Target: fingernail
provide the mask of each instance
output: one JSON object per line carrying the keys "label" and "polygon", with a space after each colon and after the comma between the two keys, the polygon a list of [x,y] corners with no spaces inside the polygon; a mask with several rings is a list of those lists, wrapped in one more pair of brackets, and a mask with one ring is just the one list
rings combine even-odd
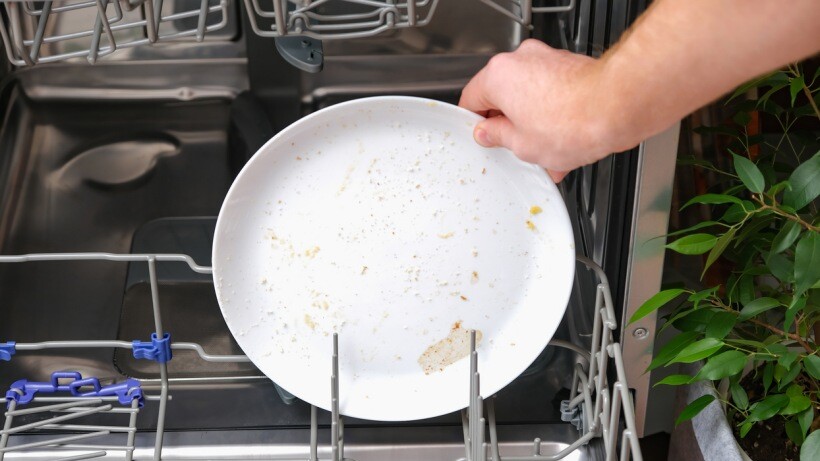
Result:
{"label": "fingernail", "polygon": [[486,130],[479,128],[475,129],[475,138],[478,143],[483,146],[488,147],[492,145],[488,134]]}

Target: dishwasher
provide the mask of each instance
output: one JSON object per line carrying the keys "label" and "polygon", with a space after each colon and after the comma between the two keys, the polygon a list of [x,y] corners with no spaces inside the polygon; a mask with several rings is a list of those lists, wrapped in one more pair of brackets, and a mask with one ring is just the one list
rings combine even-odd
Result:
{"label": "dishwasher", "polygon": [[[664,242],[653,238],[666,232],[677,143],[677,126],[643,143],[638,148],[573,172],[560,185],[572,221],[578,255],[574,285],[567,312],[553,340],[525,372],[495,395],[482,400],[472,376],[464,376],[470,406],[457,413],[420,421],[388,422],[359,420],[313,407],[289,394],[257,370],[234,341],[221,314],[211,278],[211,249],[219,207],[237,173],[262,144],[297,119],[333,104],[367,96],[411,94],[456,104],[462,87],[495,53],[512,50],[526,37],[536,37],[555,47],[598,57],[646,7],[646,0],[65,0],[42,1],[2,0],[0,75],[0,401],[6,409],[0,420],[0,460],[388,460],[473,461],[642,459],[638,441],[653,425],[649,376],[643,373],[653,353],[654,317],[625,327],[625,319],[659,288]],[[339,370],[328,369],[331,382]],[[656,404],[654,413],[670,411]]]}

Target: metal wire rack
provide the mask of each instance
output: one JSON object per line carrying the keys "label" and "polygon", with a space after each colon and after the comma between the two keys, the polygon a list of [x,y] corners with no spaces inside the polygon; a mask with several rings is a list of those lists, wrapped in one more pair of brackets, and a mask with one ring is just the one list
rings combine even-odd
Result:
{"label": "metal wire rack", "polygon": [[100,58],[111,54],[120,49],[187,38],[203,41],[206,34],[223,28],[228,22],[228,0],[196,0],[192,2],[166,0],[47,0],[43,1],[13,0],[0,0],[5,10],[0,23],[0,32],[9,62],[18,66],[59,61],[77,57],[85,57],[92,65]]}
{"label": "metal wire rack", "polygon": [[[185,262],[194,273],[210,274],[211,267],[200,266],[187,254],[167,254],[58,253],[0,256],[0,263],[22,263],[40,261],[81,261],[146,262],[148,269],[155,331],[150,334],[150,341],[49,341],[37,343],[0,342],[0,360],[10,360],[18,352],[48,349],[97,348],[119,348],[132,350],[135,357],[155,361],[160,371],[160,395],[143,396],[139,380],[132,379],[102,387],[96,378],[84,378],[77,372],[54,372],[50,383],[15,382],[0,402],[7,406],[3,428],[0,432],[0,461],[10,452],[23,453],[29,450],[55,450],[55,459],[62,461],[91,459],[106,456],[109,451],[124,451],[123,459],[130,461],[133,455],[137,416],[144,402],[156,403],[158,407],[153,459],[161,461],[167,408],[171,396],[167,365],[175,350],[193,350],[204,360],[210,362],[249,362],[245,355],[210,355],[197,343],[172,342],[169,333],[163,330],[156,266],[158,262]],[[475,332],[471,333],[470,347],[469,406],[462,414],[466,461],[558,461],[595,438],[602,438],[607,461],[633,459],[643,461],[635,429],[634,408],[626,380],[620,345],[611,337],[617,326],[608,280],[602,269],[590,259],[578,255],[577,260],[595,273],[599,282],[597,286],[592,342],[590,351],[569,342],[553,340],[550,345],[567,349],[577,354],[570,399],[561,403],[562,419],[576,426],[579,432],[578,439],[560,452],[549,456],[541,455],[541,440],[534,439],[532,456],[510,457],[500,453],[493,398],[484,401],[480,393],[480,375],[477,368],[478,354],[475,349]],[[353,461],[344,457],[344,424],[339,409],[339,385],[338,336],[334,333],[332,346],[331,395],[331,461]],[[100,425],[64,424],[97,413],[123,413],[128,415],[127,425]],[[10,444],[11,437],[24,432],[54,433],[61,430],[73,432],[68,436],[57,435],[42,441],[23,444]],[[311,406],[310,461],[318,461],[318,408]],[[122,432],[127,437],[123,446],[105,446],[86,443],[91,438]],[[40,416],[36,421],[14,426],[18,416]],[[615,367],[616,382],[610,384],[606,376],[611,362]],[[72,456],[59,458],[56,454],[71,449]],[[488,429],[490,442],[485,443],[485,433]],[[59,416],[44,417],[55,413],[66,413]],[[483,415],[486,402],[487,418]]]}
{"label": "metal wire rack", "polygon": [[[206,35],[224,28],[228,23],[232,0],[0,0],[3,6],[0,16],[0,33],[8,59],[13,65],[26,66],[84,57],[92,64],[120,49],[184,39],[204,40]],[[320,40],[361,38],[377,35],[389,30],[426,26],[432,19],[440,0],[244,0],[253,33],[267,37],[305,36]],[[555,4],[538,6],[531,0],[477,0],[513,20],[529,26],[533,14],[568,12],[575,8],[575,0],[543,0]]]}

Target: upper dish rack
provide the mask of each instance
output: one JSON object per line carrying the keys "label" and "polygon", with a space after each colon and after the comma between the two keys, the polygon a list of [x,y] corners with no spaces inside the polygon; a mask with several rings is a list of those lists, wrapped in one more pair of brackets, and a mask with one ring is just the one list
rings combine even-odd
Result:
{"label": "upper dish rack", "polygon": [[[224,28],[235,11],[232,0],[0,0],[3,5],[0,24],[0,33],[9,62],[18,66],[29,66],[84,56],[91,64],[119,49],[183,39],[203,41],[206,35]],[[304,36],[319,40],[361,38],[377,35],[389,30],[426,26],[432,19],[440,0],[243,0],[253,32],[263,37],[281,37]],[[567,12],[575,8],[576,0],[475,0],[525,26],[531,23],[533,14]]]}

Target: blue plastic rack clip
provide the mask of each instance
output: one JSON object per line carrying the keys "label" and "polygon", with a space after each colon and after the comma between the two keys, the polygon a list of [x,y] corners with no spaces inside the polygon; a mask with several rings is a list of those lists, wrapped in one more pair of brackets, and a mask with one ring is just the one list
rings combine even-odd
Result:
{"label": "blue plastic rack clip", "polygon": [[151,333],[151,342],[142,342],[138,340],[133,340],[133,356],[137,359],[142,359],[153,360],[159,363],[166,363],[172,359],[172,354],[170,337],[170,333],[165,333],[162,339],[158,339],[156,333]]}
{"label": "blue plastic rack clip", "polygon": [[11,341],[4,343],[0,343],[0,361],[10,361],[12,355],[16,354],[16,342]]}
{"label": "blue plastic rack clip", "polygon": [[[130,406],[134,399],[138,400],[140,408],[145,404],[140,382],[134,379],[128,379],[123,382],[106,386],[102,386],[96,377],[83,378],[79,372],[73,371],[67,372],[56,372],[52,373],[50,382],[30,382],[26,380],[18,380],[12,384],[6,395],[8,402],[15,401],[18,405],[24,405],[30,403],[38,393],[50,393],[67,392],[76,397],[107,397],[116,396],[121,405]],[[71,380],[70,382],[61,384],[59,380]]]}

